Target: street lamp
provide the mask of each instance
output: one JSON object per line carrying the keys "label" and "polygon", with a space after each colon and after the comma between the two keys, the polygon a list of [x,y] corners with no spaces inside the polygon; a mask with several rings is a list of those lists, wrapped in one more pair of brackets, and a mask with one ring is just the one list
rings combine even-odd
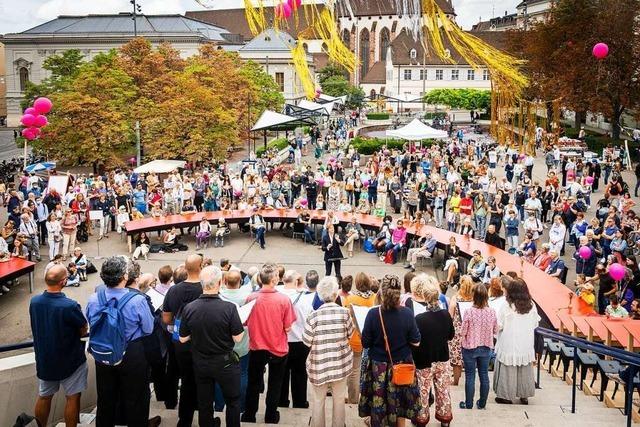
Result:
{"label": "street lamp", "polygon": [[141,11],[141,6],[137,4],[137,0],[129,0],[132,5],[133,9],[132,18],[134,25],[134,37],[137,37],[137,14],[142,12]]}

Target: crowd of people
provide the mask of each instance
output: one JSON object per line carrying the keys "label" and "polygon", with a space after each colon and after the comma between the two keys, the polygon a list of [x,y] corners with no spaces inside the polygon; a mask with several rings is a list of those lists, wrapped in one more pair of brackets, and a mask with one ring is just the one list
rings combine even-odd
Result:
{"label": "crowd of people", "polygon": [[[304,274],[270,263],[241,270],[224,258],[218,263],[194,253],[175,269],[166,264],[155,275],[124,255],[106,257],[100,272],[101,281],[84,308],[62,292],[70,279],[63,265],[52,265],[45,274],[46,290],[31,300],[30,309],[39,391],[34,413],[40,425],[47,425],[53,395],[62,387],[67,400],[64,414],[67,427],[78,423],[81,392],[86,390],[89,376],[83,338],[88,334],[87,350],[94,358],[97,395],[96,426],[159,426],[160,416],[149,418],[152,383],[155,399],[170,409],[178,409],[178,426],[191,426],[198,410],[198,426],[220,426],[220,419],[213,414],[224,410],[227,427],[256,422],[264,393],[264,422],[278,424],[282,407],[311,408],[311,426],[325,427],[325,405],[329,391],[332,404],[330,425],[345,425],[345,402],[357,404],[359,416],[372,426],[403,426],[406,419],[419,426],[429,423],[432,405],[434,418],[446,427],[453,421],[450,387],[457,386],[463,365],[465,374],[465,400],[458,405],[463,409],[483,408],[489,403],[488,365],[493,365],[495,403],[526,403],[535,394],[533,364],[536,357],[533,333],[540,320],[524,280],[510,272],[487,283],[475,282],[470,275],[462,275],[460,290],[450,299],[442,293],[443,287],[434,276],[409,272],[402,278],[388,273],[380,279],[361,272],[353,276],[321,278],[314,269]],[[474,400],[476,371],[481,379],[478,401]],[[356,309],[365,309],[364,320],[356,315]]]}

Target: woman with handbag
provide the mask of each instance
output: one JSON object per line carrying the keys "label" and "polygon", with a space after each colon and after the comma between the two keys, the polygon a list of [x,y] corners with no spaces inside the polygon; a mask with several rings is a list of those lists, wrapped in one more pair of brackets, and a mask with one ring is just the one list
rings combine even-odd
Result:
{"label": "woman with handbag", "polygon": [[59,253],[60,249],[60,245],[62,241],[62,229],[59,221],[54,211],[49,216],[46,224],[48,241],[49,249],[49,257],[51,261]]}
{"label": "woman with handbag", "polygon": [[380,290],[381,306],[371,310],[367,314],[362,332],[362,345],[368,352],[368,358],[361,382],[361,395],[359,403],[359,413],[361,417],[370,417],[371,427],[393,426],[404,427],[404,419],[408,419],[415,424],[421,408],[419,391],[415,375],[411,347],[420,345],[420,336],[413,313],[410,309],[400,306],[401,285],[398,276],[387,275],[383,278]]}

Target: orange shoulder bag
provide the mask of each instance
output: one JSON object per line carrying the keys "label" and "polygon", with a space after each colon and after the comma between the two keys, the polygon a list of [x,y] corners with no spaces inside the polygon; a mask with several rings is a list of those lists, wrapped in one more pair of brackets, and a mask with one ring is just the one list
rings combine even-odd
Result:
{"label": "orange shoulder bag", "polygon": [[412,385],[415,380],[415,365],[412,363],[402,363],[394,364],[392,357],[384,324],[381,307],[379,307],[379,314],[381,322],[385,344],[386,350],[392,365],[392,376],[391,380],[394,385],[401,386],[405,386]]}

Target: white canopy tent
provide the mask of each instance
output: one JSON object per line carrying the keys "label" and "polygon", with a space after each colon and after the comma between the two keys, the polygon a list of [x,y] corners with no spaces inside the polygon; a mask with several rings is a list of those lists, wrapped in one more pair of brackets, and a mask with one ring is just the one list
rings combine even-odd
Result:
{"label": "white canopy tent", "polygon": [[336,104],[344,104],[346,101],[347,96],[345,95],[344,95],[340,97],[335,97],[324,94],[320,94],[319,99],[320,99],[326,102],[332,102]]}
{"label": "white canopy tent", "polygon": [[134,172],[139,174],[144,173],[150,173],[154,172],[160,174],[164,173],[168,173],[179,168],[184,168],[186,161],[176,160],[155,160],[140,166],[135,169]]}
{"label": "white canopy tent", "polygon": [[302,100],[298,103],[298,107],[311,111],[316,111],[325,110],[326,114],[330,114],[332,112],[335,102],[329,102],[325,104],[320,104],[310,101],[306,100]]}
{"label": "white canopy tent", "polygon": [[418,119],[415,119],[408,124],[400,128],[393,130],[387,130],[386,133],[387,137],[403,139],[412,141],[416,141],[426,139],[443,139],[448,138],[448,133],[445,131],[435,129],[425,124]]}

